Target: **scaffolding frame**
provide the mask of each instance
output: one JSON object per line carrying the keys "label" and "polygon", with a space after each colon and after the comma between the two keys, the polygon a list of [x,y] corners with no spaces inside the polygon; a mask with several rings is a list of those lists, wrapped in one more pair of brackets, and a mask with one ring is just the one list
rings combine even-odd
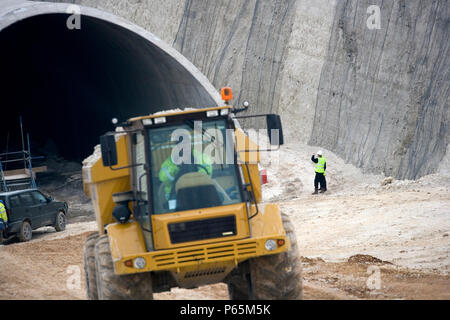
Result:
{"label": "scaffolding frame", "polygon": [[[0,153],[0,191],[5,192],[27,188],[37,189],[34,171],[33,173],[31,150],[29,136],[27,132],[27,150],[25,148],[22,123],[22,119],[20,116],[20,124],[22,143],[22,150],[19,151]],[[9,163],[16,163],[18,162],[23,162],[23,168],[9,171],[6,171],[6,165]],[[34,159],[41,158],[45,158],[43,157],[34,157]]]}

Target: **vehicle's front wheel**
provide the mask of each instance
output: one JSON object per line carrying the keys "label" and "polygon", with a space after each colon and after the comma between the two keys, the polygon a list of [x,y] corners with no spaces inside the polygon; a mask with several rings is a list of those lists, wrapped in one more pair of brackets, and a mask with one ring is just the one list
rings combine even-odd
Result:
{"label": "vehicle's front wheel", "polygon": [[24,221],[22,224],[19,235],[18,236],[20,241],[22,242],[26,242],[31,240],[32,238],[32,229],[31,225],[28,221]]}
{"label": "vehicle's front wheel", "polygon": [[92,232],[87,238],[85,242],[84,249],[84,268],[85,272],[86,288],[87,296],[89,300],[98,300],[98,295],[96,275],[95,247],[95,245],[99,237],[99,232]]}
{"label": "vehicle's front wheel", "polygon": [[302,288],[301,267],[296,237],[294,232],[294,228],[288,216],[281,212],[282,223],[287,235],[290,240],[291,246],[290,250],[282,253],[271,255],[263,256],[251,259],[241,264],[231,273],[226,282],[228,286],[229,296],[232,301],[236,299],[243,300],[253,299],[260,300],[291,300],[302,299]]}
{"label": "vehicle's front wheel", "polygon": [[64,212],[63,211],[59,211],[56,217],[55,228],[55,229],[57,232],[64,231],[66,227],[66,217]]}
{"label": "vehicle's front wheel", "polygon": [[301,272],[301,264],[294,228],[288,216],[281,212],[281,216],[284,228],[287,236],[290,240],[291,244],[290,250],[279,254],[265,256],[252,259],[249,260],[252,287],[255,299],[260,300],[295,300],[303,298],[303,292]]}
{"label": "vehicle's front wheel", "polygon": [[99,238],[95,246],[96,273],[98,296],[99,300],[152,300],[153,296],[151,276],[150,273],[139,273],[127,275],[119,275],[115,274],[109,245],[108,236],[104,235]]}

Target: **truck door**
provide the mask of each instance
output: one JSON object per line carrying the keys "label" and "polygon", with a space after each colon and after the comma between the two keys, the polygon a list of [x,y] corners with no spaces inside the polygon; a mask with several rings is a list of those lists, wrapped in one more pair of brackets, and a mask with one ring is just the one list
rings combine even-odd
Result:
{"label": "truck door", "polygon": [[32,191],[31,193],[33,197],[33,199],[36,205],[36,208],[39,212],[39,216],[41,217],[42,225],[48,225],[53,224],[56,217],[56,213],[55,210],[54,205],[52,202],[48,202],[47,199],[41,192],[37,191]]}
{"label": "truck door", "polygon": [[18,232],[20,229],[22,222],[24,219],[24,212],[20,202],[19,196],[17,195],[13,195],[9,197],[7,205],[7,209],[9,209],[10,213],[8,217],[9,221],[8,222],[8,226],[9,232]]}
{"label": "truck door", "polygon": [[42,226],[43,226],[43,219],[41,213],[39,209],[39,204],[35,203],[35,202],[31,194],[31,192],[20,193],[19,196],[24,216],[28,216],[31,217],[31,221],[32,229],[36,229]]}

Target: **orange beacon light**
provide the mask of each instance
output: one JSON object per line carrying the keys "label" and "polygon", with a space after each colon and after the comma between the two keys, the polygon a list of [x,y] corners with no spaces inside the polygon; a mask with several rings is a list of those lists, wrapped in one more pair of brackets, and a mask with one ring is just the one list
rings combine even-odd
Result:
{"label": "orange beacon light", "polygon": [[227,105],[229,101],[233,98],[232,93],[232,89],[229,87],[223,87],[222,89],[221,87],[221,92],[222,100],[224,100]]}

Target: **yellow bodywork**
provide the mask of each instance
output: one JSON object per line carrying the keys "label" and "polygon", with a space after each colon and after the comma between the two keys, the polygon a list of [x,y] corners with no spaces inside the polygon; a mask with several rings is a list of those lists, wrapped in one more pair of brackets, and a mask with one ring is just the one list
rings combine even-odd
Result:
{"label": "yellow bodywork", "polygon": [[[236,129],[235,132],[237,149],[240,159],[247,165],[242,165],[243,172],[245,183],[252,183],[254,194],[255,192],[256,201],[259,203],[262,199],[261,183],[260,181],[258,164],[260,161],[260,156],[259,151],[243,151],[246,150],[259,150],[259,146],[257,144],[250,140],[248,136],[240,129]],[[250,171],[250,176],[251,180],[250,182],[248,171]]]}
{"label": "yellow bodywork", "polygon": [[[239,235],[228,239],[213,239],[215,241],[183,243],[182,247],[173,247],[166,249],[146,252],[142,231],[137,222],[133,222],[126,224],[110,224],[107,228],[115,270],[117,274],[124,274],[153,271],[170,271],[174,273],[181,285],[191,287],[187,278],[193,278],[193,274],[215,275],[222,278],[240,262],[255,257],[283,252],[290,248],[290,243],[283,227],[278,206],[273,204],[269,204],[256,216],[250,220],[250,227],[252,235],[239,239]],[[202,209],[202,218],[219,216],[222,212],[221,207]],[[265,249],[265,242],[270,239],[276,240],[284,240],[284,244],[271,251]],[[146,266],[142,269],[136,269],[133,264],[126,266],[127,260],[132,262],[139,257],[145,258]],[[172,216],[171,222],[187,221],[183,216]],[[218,282],[212,277],[207,277],[208,281],[202,284]],[[169,235],[160,235],[161,241]]]}
{"label": "yellow bodywork", "polygon": [[[113,193],[129,191],[131,187],[130,184],[130,169],[112,170],[108,167],[103,166],[101,157],[97,156],[97,158],[83,165],[82,173],[84,190],[87,196],[92,200],[99,232],[102,234],[104,233],[104,226],[114,222],[112,214],[115,204],[112,198]],[[123,135],[117,139],[116,143],[118,159],[118,163],[116,167],[126,166],[130,163],[129,158],[127,137]]]}
{"label": "yellow bodywork", "polygon": [[[155,250],[168,249],[179,247],[185,247],[187,243],[177,244],[171,244],[167,225],[170,223],[175,223],[216,218],[235,215],[236,219],[236,235],[224,238],[227,240],[233,240],[250,236],[247,217],[246,206],[244,203],[211,208],[193,210],[166,214],[153,215],[151,218],[152,220],[154,244]],[[188,246],[211,243],[217,241],[217,239],[206,240],[189,242]]]}
{"label": "yellow bodywork", "polygon": [[[255,257],[283,252],[290,248],[290,243],[284,230],[278,206],[274,204],[267,204],[264,209],[259,208],[259,213],[250,220],[248,218],[257,212],[254,204],[249,207],[246,203],[150,216],[154,250],[147,250],[141,226],[131,219],[128,223],[122,224],[114,223],[112,213],[115,204],[112,199],[112,193],[130,191],[130,169],[114,170],[103,166],[100,153],[98,151],[83,163],[83,180],[85,192],[93,201],[99,233],[104,234],[106,227],[116,274],[123,274],[153,271],[171,271],[179,286],[190,287],[221,281],[240,262]],[[234,214],[236,218],[236,234],[213,239],[177,244],[171,244],[167,224],[191,221],[202,219],[222,217]],[[247,152],[243,150],[257,150],[258,146],[249,139],[242,130],[236,129],[235,134],[240,163],[246,184],[251,180],[257,203],[261,202],[262,196],[258,165],[260,152]],[[117,167],[130,165],[130,155],[129,142],[126,135],[121,135],[116,141],[118,160]],[[134,118],[128,121],[140,121],[147,118],[167,116],[211,110],[218,110],[231,107],[224,107],[196,110]],[[269,251],[264,247],[267,239],[282,240],[275,250]],[[138,257],[144,258],[146,263],[144,268],[138,269],[134,267],[134,260]]]}

